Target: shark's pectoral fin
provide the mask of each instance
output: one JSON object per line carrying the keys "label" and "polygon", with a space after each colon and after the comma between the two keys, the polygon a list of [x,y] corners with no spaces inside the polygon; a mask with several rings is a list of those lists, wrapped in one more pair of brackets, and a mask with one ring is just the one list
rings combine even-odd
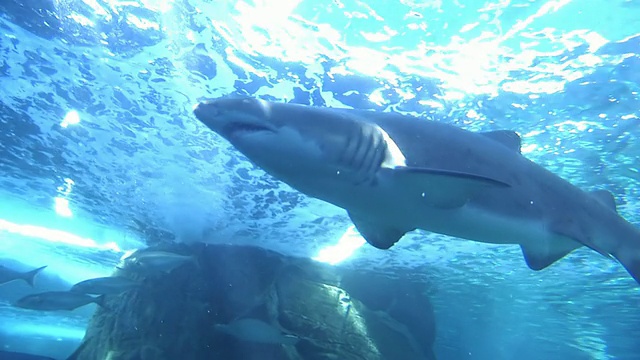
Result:
{"label": "shark's pectoral fin", "polygon": [[590,194],[606,206],[613,210],[617,212],[616,204],[614,195],[610,192],[606,190],[594,190],[596,191],[591,191]]}
{"label": "shark's pectoral fin", "polygon": [[534,245],[520,245],[526,262],[530,269],[535,270],[542,270],[581,246],[581,244],[576,242],[567,240],[562,242],[561,244],[546,244],[538,246]]}
{"label": "shark's pectoral fin", "polygon": [[379,249],[387,249],[394,245],[409,230],[404,230],[381,224],[371,220],[358,217],[351,213],[348,214],[351,220],[362,237],[371,245]]}
{"label": "shark's pectoral fin", "polygon": [[497,188],[502,187],[510,187],[507,183],[494,179],[485,176],[462,172],[438,169],[399,166],[392,169],[381,169],[381,176],[386,176],[393,179],[393,186],[398,189],[411,191],[416,196],[420,196],[424,198],[424,202],[430,206],[445,209],[450,209],[463,206],[473,195],[489,187]]}

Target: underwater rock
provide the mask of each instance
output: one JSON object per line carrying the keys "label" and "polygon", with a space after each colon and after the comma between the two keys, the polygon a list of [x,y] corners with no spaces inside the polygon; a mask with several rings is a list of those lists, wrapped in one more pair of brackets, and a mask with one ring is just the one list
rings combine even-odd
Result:
{"label": "underwater rock", "polygon": [[[423,291],[396,293],[396,281],[379,276],[368,276],[366,271],[358,271],[355,275],[340,269],[308,260],[288,257],[257,247],[223,245],[181,244],[159,246],[139,251],[165,251],[184,256],[192,256],[195,261],[188,261],[169,272],[150,273],[135,266],[125,266],[115,271],[114,276],[123,276],[142,285],[127,292],[106,297],[105,307],[97,309],[80,346],[69,359],[141,360],[202,359],[318,360],[322,359],[361,360],[405,360],[434,359],[431,347],[435,333],[433,311]],[[384,291],[386,303],[369,297],[381,297],[380,293],[360,286],[361,281]]]}

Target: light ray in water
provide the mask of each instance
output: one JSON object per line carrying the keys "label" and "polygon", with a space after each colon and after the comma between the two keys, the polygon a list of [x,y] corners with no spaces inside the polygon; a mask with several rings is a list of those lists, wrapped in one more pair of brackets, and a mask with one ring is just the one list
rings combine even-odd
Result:
{"label": "light ray in water", "polygon": [[61,243],[82,247],[110,250],[118,252],[122,251],[115,242],[109,242],[101,244],[90,238],[85,238],[66,231],[52,229],[40,226],[24,224],[18,224],[0,218],[0,231],[5,231],[23,236],[37,238],[52,242]]}
{"label": "light ray in water", "polygon": [[345,232],[339,240],[337,244],[325,247],[318,252],[318,255],[313,258],[316,261],[335,265],[347,259],[353,255],[355,251],[364,245],[366,241],[357,231],[352,224]]}
{"label": "light ray in water", "polygon": [[57,214],[64,217],[71,217],[73,216],[73,212],[71,210],[69,206],[69,201],[66,199],[62,197],[55,197],[54,200],[54,208]]}
{"label": "light ray in water", "polygon": [[75,125],[80,123],[80,117],[78,112],[74,110],[70,110],[65,116],[60,124],[61,127],[66,128],[70,125]]}

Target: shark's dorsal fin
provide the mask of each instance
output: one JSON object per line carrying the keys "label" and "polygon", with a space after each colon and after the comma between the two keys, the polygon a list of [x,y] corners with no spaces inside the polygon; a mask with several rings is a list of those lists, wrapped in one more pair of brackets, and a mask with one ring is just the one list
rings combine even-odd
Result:
{"label": "shark's dorsal fin", "polygon": [[498,142],[510,149],[519,153],[521,152],[521,139],[519,135],[515,131],[507,130],[496,130],[498,131],[481,132],[480,134],[490,138],[493,140]]}
{"label": "shark's dorsal fin", "polygon": [[616,204],[614,195],[610,192],[606,190],[594,190],[596,191],[591,191],[590,194],[606,206],[613,210],[617,212]]}
{"label": "shark's dorsal fin", "polygon": [[377,222],[359,217],[349,212],[349,217],[360,234],[369,244],[379,249],[387,249],[394,245],[409,230],[405,231],[392,227],[386,226]]}
{"label": "shark's dorsal fin", "polygon": [[393,187],[411,192],[415,196],[419,196],[423,198],[426,205],[443,209],[451,209],[463,206],[473,195],[489,187],[510,187],[507,183],[484,176],[470,173],[446,170],[417,167],[396,167],[392,169],[381,169],[381,177],[386,178],[391,178]]}

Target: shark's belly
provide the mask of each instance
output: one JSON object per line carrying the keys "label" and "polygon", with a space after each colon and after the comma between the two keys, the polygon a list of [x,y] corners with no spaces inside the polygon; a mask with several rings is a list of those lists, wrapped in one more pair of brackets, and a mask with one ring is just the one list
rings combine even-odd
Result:
{"label": "shark's belly", "polygon": [[[352,213],[363,214],[374,222],[403,231],[418,229],[484,243],[499,244],[518,244],[525,245],[538,242],[546,242],[556,240],[560,237],[549,231],[544,217],[536,216],[533,212],[518,216],[507,215],[507,211],[495,211],[484,202],[481,207],[470,202],[462,207],[447,209],[430,206],[419,197],[399,192],[387,191],[383,188],[369,189],[361,189],[353,188],[344,198],[349,200],[345,204],[333,203]],[[492,207],[500,209],[515,207],[517,205],[500,203]],[[509,202],[514,202],[513,194],[498,194]]]}
{"label": "shark's belly", "polygon": [[546,224],[542,220],[518,218],[490,212],[471,206],[465,206],[459,209],[449,210],[442,210],[430,209],[424,212],[420,218],[415,220],[415,227],[420,229],[464,239],[493,244],[516,244],[525,245],[553,241],[569,240],[548,231]]}

